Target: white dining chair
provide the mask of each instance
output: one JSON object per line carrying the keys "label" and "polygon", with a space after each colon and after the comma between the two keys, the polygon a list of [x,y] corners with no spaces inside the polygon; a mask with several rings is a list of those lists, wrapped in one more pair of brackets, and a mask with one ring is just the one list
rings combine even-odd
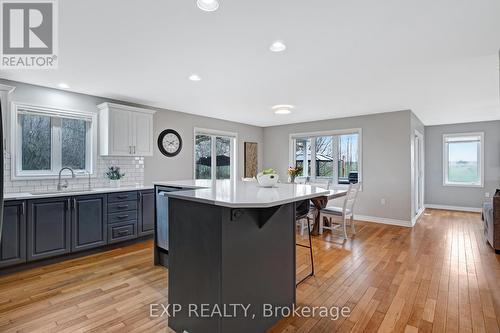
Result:
{"label": "white dining chair", "polygon": [[[354,207],[361,184],[360,182],[355,184],[350,184],[347,191],[342,207],[328,206],[320,210],[320,218],[319,233],[322,234],[324,229],[330,230],[333,232],[341,228],[343,232],[343,238],[348,240],[347,227],[350,224],[352,235],[356,233],[353,219],[354,213]],[[325,221],[327,221],[327,225],[325,225]]]}
{"label": "white dining chair", "polygon": [[[296,221],[300,229],[300,234],[303,235],[304,231],[308,229],[307,224],[308,223],[310,224],[309,228],[312,229],[315,219],[317,213],[318,213],[316,209],[312,203],[311,202],[309,212],[306,217],[308,217]],[[306,178],[302,178],[304,179],[304,183],[302,184],[305,184],[318,187],[325,189],[329,189],[330,188],[331,180],[321,180],[307,181]]]}

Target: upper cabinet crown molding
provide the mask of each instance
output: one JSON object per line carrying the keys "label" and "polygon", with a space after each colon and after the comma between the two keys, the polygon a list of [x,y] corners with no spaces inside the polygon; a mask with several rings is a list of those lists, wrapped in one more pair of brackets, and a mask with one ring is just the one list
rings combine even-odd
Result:
{"label": "upper cabinet crown molding", "polygon": [[118,109],[126,111],[135,112],[139,112],[143,113],[152,114],[157,113],[155,112],[157,111],[148,109],[136,107],[125,105],[113,103],[105,102],[106,103],[102,103],[97,106],[99,110],[114,109]]}
{"label": "upper cabinet crown molding", "polygon": [[112,103],[103,103],[97,106],[99,111],[100,156],[153,156],[153,116],[156,111]]}
{"label": "upper cabinet crown molding", "polygon": [[0,92],[4,92],[11,93],[17,88],[15,86],[11,86],[3,84],[0,84]]}

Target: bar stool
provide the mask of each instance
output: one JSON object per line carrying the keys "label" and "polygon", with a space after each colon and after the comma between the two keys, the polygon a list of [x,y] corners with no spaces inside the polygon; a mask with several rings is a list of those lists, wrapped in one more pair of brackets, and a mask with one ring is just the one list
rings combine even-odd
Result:
{"label": "bar stool", "polygon": [[296,221],[299,221],[303,219],[307,219],[308,238],[309,242],[309,246],[297,243],[295,245],[303,247],[311,249],[310,250],[311,268],[311,272],[306,276],[296,283],[296,287],[310,277],[314,276],[314,263],[312,243],[311,233],[310,218],[311,220],[310,213],[311,213],[310,204],[309,200],[305,200],[296,204]]}

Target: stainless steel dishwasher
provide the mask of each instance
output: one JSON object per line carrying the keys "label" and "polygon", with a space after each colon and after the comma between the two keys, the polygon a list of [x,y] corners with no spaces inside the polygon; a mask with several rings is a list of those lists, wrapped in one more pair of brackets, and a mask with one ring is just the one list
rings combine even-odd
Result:
{"label": "stainless steel dishwasher", "polygon": [[191,188],[187,188],[167,186],[156,186],[156,205],[155,250],[155,263],[163,266],[168,267],[169,233],[169,223],[168,218],[169,202],[168,193],[171,192],[191,190]]}

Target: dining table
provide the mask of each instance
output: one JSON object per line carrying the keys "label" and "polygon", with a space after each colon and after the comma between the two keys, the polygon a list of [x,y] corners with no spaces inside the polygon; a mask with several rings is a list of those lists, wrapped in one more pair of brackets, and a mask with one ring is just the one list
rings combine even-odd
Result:
{"label": "dining table", "polygon": [[316,197],[310,199],[315,208],[316,208],[314,216],[314,223],[313,228],[311,231],[311,235],[319,235],[320,212],[322,208],[323,209],[328,205],[328,201],[346,196],[348,190],[344,189],[331,189],[329,194]]}

